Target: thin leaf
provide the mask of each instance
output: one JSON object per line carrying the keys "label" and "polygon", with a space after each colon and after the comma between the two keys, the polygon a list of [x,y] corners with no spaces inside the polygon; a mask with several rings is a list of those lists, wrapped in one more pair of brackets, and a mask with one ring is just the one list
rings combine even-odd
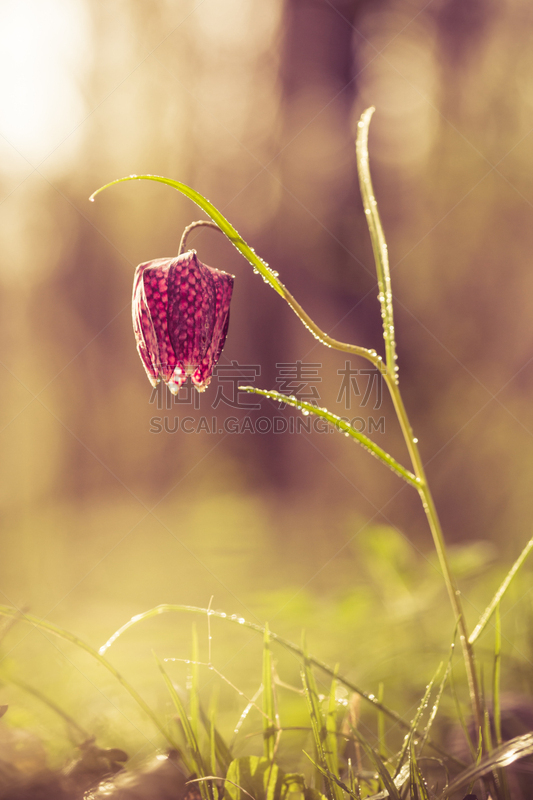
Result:
{"label": "thin leaf", "polygon": [[[324,765],[326,763],[322,743],[326,734],[321,716],[318,698],[318,694],[314,680],[308,661],[306,660],[302,669],[301,675],[304,688],[304,695],[307,703],[311,724],[317,757],[318,761]],[[335,791],[330,780],[326,779],[326,793],[328,800],[332,800],[335,796]],[[320,785],[319,780],[316,785]]]}
{"label": "thin leaf", "polygon": [[219,778],[215,775],[210,776],[206,776],[205,778],[195,779],[191,779],[185,783],[191,784],[203,782],[211,780],[229,784],[233,786],[242,792],[248,797],[252,800],[256,799],[242,787],[236,784],[232,781],[225,778]]}
{"label": "thin leaf", "polygon": [[[77,723],[75,719],[56,703],[39,690],[24,681],[11,676],[4,679],[37,699],[48,707],[66,722],[69,727],[76,733],[82,742],[90,739],[90,734],[81,726]],[[7,710],[7,706],[0,706],[0,718],[2,714],[1,708]]]}
{"label": "thin leaf", "polygon": [[310,761],[313,765],[323,776],[327,781],[331,781],[337,785],[342,790],[355,799],[356,799],[356,794],[352,792],[346,784],[326,767],[321,765],[311,758],[307,752],[302,751],[304,754]]}
{"label": "thin leaf", "polygon": [[[187,743],[190,758],[185,760],[186,765],[191,773],[195,773],[199,778],[203,778],[207,776],[208,772],[205,767],[198,743],[185,709],[180,697],[162,663],[154,652],[154,657],[158,667],[161,672],[170,695],[179,717]],[[205,783],[201,782],[199,787],[203,800],[213,800],[213,788],[211,783]]]}
{"label": "thin leaf", "polygon": [[[218,731],[214,723],[216,716],[216,712],[215,707],[211,708],[209,718],[200,705],[200,715],[205,728],[209,731],[210,740],[214,739],[214,743],[216,759],[223,774],[226,774],[230,764],[234,759],[231,751],[221,734]],[[211,771],[216,772],[216,767]]]}
{"label": "thin leaf", "polygon": [[391,376],[397,377],[396,354],[392,296],[387,246],[379,214],[372,184],[369,165],[368,146],[368,132],[370,121],[375,109],[371,107],[363,113],[358,124],[356,147],[357,165],[361,192],[367,223],[369,229],[376,267],[379,291],[378,299],[380,303],[383,326],[383,334],[386,352],[386,363]]}
{"label": "thin leaf", "polygon": [[457,693],[453,676],[453,671],[450,671],[450,686],[455,705],[457,717],[464,735],[465,736],[465,740],[470,751],[472,758],[476,758],[476,750],[469,732],[468,729],[463,711],[461,707]]}
{"label": "thin leaf", "polygon": [[472,632],[469,637],[469,644],[474,644],[484,630],[508,588],[511,582],[533,548],[533,536],[528,542],[511,568],[491,601],[482,615],[478,623]]}
{"label": "thin leaf", "polygon": [[[496,742],[499,747],[503,744],[501,725],[500,679],[501,665],[501,624],[500,605],[498,604],[495,613],[495,635],[494,656],[493,679],[492,695],[493,699],[493,717]],[[499,769],[496,772],[496,778],[504,800],[508,800],[510,798],[506,775],[503,770]]]}
{"label": "thin leaf", "polygon": [[191,728],[197,741],[199,741],[199,671],[198,663],[199,659],[197,630],[195,624],[192,625],[192,645],[191,664],[189,700]]}
{"label": "thin leaf", "polygon": [[324,408],[320,408],[293,396],[288,396],[273,390],[264,390],[249,386],[238,386],[239,390],[264,396],[296,408],[307,414],[312,414],[326,420],[332,425],[355,440],[369,452],[385,464],[400,477],[420,491],[420,483],[416,476],[400,464],[390,455],[365,435],[340,417]]}
{"label": "thin leaf", "polygon": [[501,716],[500,691],[501,650],[501,625],[500,608],[498,604],[495,614],[495,642],[494,657],[493,680],[493,706],[494,724],[497,744],[502,745]]}
{"label": "thin leaf", "polygon": [[421,754],[428,739],[432,725],[436,717],[441,699],[449,676],[450,676],[455,645],[455,642],[452,642],[449,655],[448,660],[444,674],[437,691],[436,697],[432,707],[419,749]]}
{"label": "thin leaf", "polygon": [[209,742],[210,746],[209,751],[209,755],[212,774],[216,774],[217,770],[216,743],[215,714],[212,714],[211,721],[209,733]]}
{"label": "thin leaf", "polygon": [[21,620],[57,637],[70,642],[89,654],[111,673],[152,721],[157,728],[173,748],[181,755],[181,750],[175,739],[171,736],[158,718],[129,682],[97,651],[73,634],[58,627],[47,621],[38,618],[29,613],[22,613],[17,609],[6,606],[0,604],[0,615]]}
{"label": "thin leaf", "polygon": [[236,759],[230,765],[226,778],[229,785],[225,785],[224,797],[228,800],[244,800],[239,792],[243,791],[247,796],[251,796],[257,800],[280,800],[283,775],[278,766],[267,759],[254,756],[249,756]]}
{"label": "thin leaf", "polygon": [[352,727],[352,734],[356,737],[368,758],[374,765],[389,797],[393,800],[400,800],[400,795],[395,783],[388,770],[379,755],[370,745],[360,732]]}
{"label": "thin leaf", "polygon": [[276,733],[275,719],[276,715],[275,711],[271,651],[268,625],[266,623],[263,644],[263,673],[262,677],[263,689],[263,711],[266,716],[263,717],[263,725],[264,757],[270,760],[273,760],[275,752],[277,731]]}
{"label": "thin leaf", "polygon": [[[329,751],[328,731],[321,710],[316,682],[308,659],[304,655],[304,662],[302,670],[302,680],[313,732],[319,764],[336,776],[336,761],[333,753]],[[327,777],[325,782],[326,788],[326,795],[332,800],[343,800],[342,792],[336,782]]]}
{"label": "thin leaf", "polygon": [[427,787],[422,774],[418,765],[416,754],[416,749],[413,740],[411,740],[410,753],[410,776],[412,797],[420,800],[430,800],[428,793]]}
{"label": "thin leaf", "polygon": [[[381,758],[385,759],[387,755],[385,737],[385,718],[383,713],[380,708],[377,717],[378,741],[378,750]],[[380,682],[378,688],[378,699],[381,704],[383,702],[384,690],[384,686],[383,682]]]}
{"label": "thin leaf", "polygon": [[[332,768],[333,775],[340,775],[340,771],[338,755],[337,730],[337,705],[336,694],[337,682],[335,676],[331,683],[329,698],[328,709],[326,716],[326,749],[329,754],[329,758]],[[335,674],[338,670],[338,664],[335,668]]]}
{"label": "thin leaf", "polygon": [[398,775],[403,764],[404,759],[409,749],[422,714],[427,706],[433,686],[442,668],[442,662],[441,662],[430,682],[427,686],[425,692],[414,717],[412,721],[410,730],[404,740],[399,756],[395,773],[395,777]]}
{"label": "thin leaf", "polygon": [[499,769],[507,767],[519,760],[533,754],[533,733],[528,733],[512,739],[494,750],[477,764],[473,765],[454,779],[438,798],[438,800],[443,800],[465,785],[474,782],[495,769]]}

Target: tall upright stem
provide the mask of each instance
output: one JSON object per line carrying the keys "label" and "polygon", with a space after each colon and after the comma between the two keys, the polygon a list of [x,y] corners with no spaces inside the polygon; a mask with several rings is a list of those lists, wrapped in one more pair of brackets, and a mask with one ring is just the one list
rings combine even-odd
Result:
{"label": "tall upright stem", "polygon": [[413,434],[397,382],[394,376],[387,372],[384,376],[391,396],[409,454],[414,472],[419,482],[418,490],[431,532],[451,604],[455,615],[464,656],[470,695],[477,727],[481,727],[482,717],[479,689],[472,646],[470,644],[459,591],[450,567],[442,530],[431,492],[428,485],[417,442]]}

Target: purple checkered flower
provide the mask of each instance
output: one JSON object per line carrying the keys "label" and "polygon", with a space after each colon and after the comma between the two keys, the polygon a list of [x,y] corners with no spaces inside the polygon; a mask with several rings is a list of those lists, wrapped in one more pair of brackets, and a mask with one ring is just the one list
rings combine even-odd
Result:
{"label": "purple checkered flower", "polygon": [[229,323],[229,309],[233,286],[233,276],[202,264],[194,251],[188,251],[177,257],[157,259],[139,265],[135,272],[132,306],[133,324],[138,351],[150,381],[155,387],[162,378],[173,394],[177,394],[189,375],[198,392],[203,392],[208,386],[224,345]]}

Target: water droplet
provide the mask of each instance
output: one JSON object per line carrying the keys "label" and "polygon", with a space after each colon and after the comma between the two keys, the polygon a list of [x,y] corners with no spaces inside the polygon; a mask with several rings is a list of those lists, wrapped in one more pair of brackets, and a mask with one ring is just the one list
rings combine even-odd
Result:
{"label": "water droplet", "polygon": [[417,444],[418,442],[418,438],[414,437],[413,439],[413,443]]}

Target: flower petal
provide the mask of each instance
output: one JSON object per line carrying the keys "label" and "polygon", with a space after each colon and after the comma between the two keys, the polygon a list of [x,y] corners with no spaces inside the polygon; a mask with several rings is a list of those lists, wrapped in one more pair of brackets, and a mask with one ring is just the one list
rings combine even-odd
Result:
{"label": "flower petal", "polygon": [[143,273],[144,265],[139,265],[136,270],[134,280],[132,303],[132,311],[133,325],[137,347],[140,356],[150,381],[154,387],[159,383],[159,353],[156,336],[148,307],[144,290]]}
{"label": "flower petal", "polygon": [[139,265],[135,273],[132,309],[134,331],[138,350],[149,378],[154,387],[162,377],[172,393],[177,394],[189,375],[198,391],[204,391],[211,379],[213,368],[218,360],[226,338],[229,319],[229,308],[233,285],[233,277],[225,273],[202,264],[193,250],[175,258],[158,259]]}
{"label": "flower petal", "polygon": [[182,255],[173,262],[169,269],[168,280],[168,333],[178,364],[183,367],[186,375],[192,375],[204,358],[211,344],[215,320],[216,291],[212,271],[199,262],[195,253],[191,251]]}
{"label": "flower petal", "polygon": [[226,339],[229,323],[230,303],[233,289],[234,277],[217,269],[209,268],[215,285],[215,322],[210,345],[205,356],[192,377],[192,381],[199,391],[204,391],[210,383],[213,369],[218,362]]}
{"label": "flower petal", "polygon": [[167,312],[169,299],[168,290],[168,274],[172,259],[158,259],[144,264],[143,277],[144,290],[149,311],[158,346],[158,364],[160,375],[166,382],[172,377],[177,361],[168,334]]}

